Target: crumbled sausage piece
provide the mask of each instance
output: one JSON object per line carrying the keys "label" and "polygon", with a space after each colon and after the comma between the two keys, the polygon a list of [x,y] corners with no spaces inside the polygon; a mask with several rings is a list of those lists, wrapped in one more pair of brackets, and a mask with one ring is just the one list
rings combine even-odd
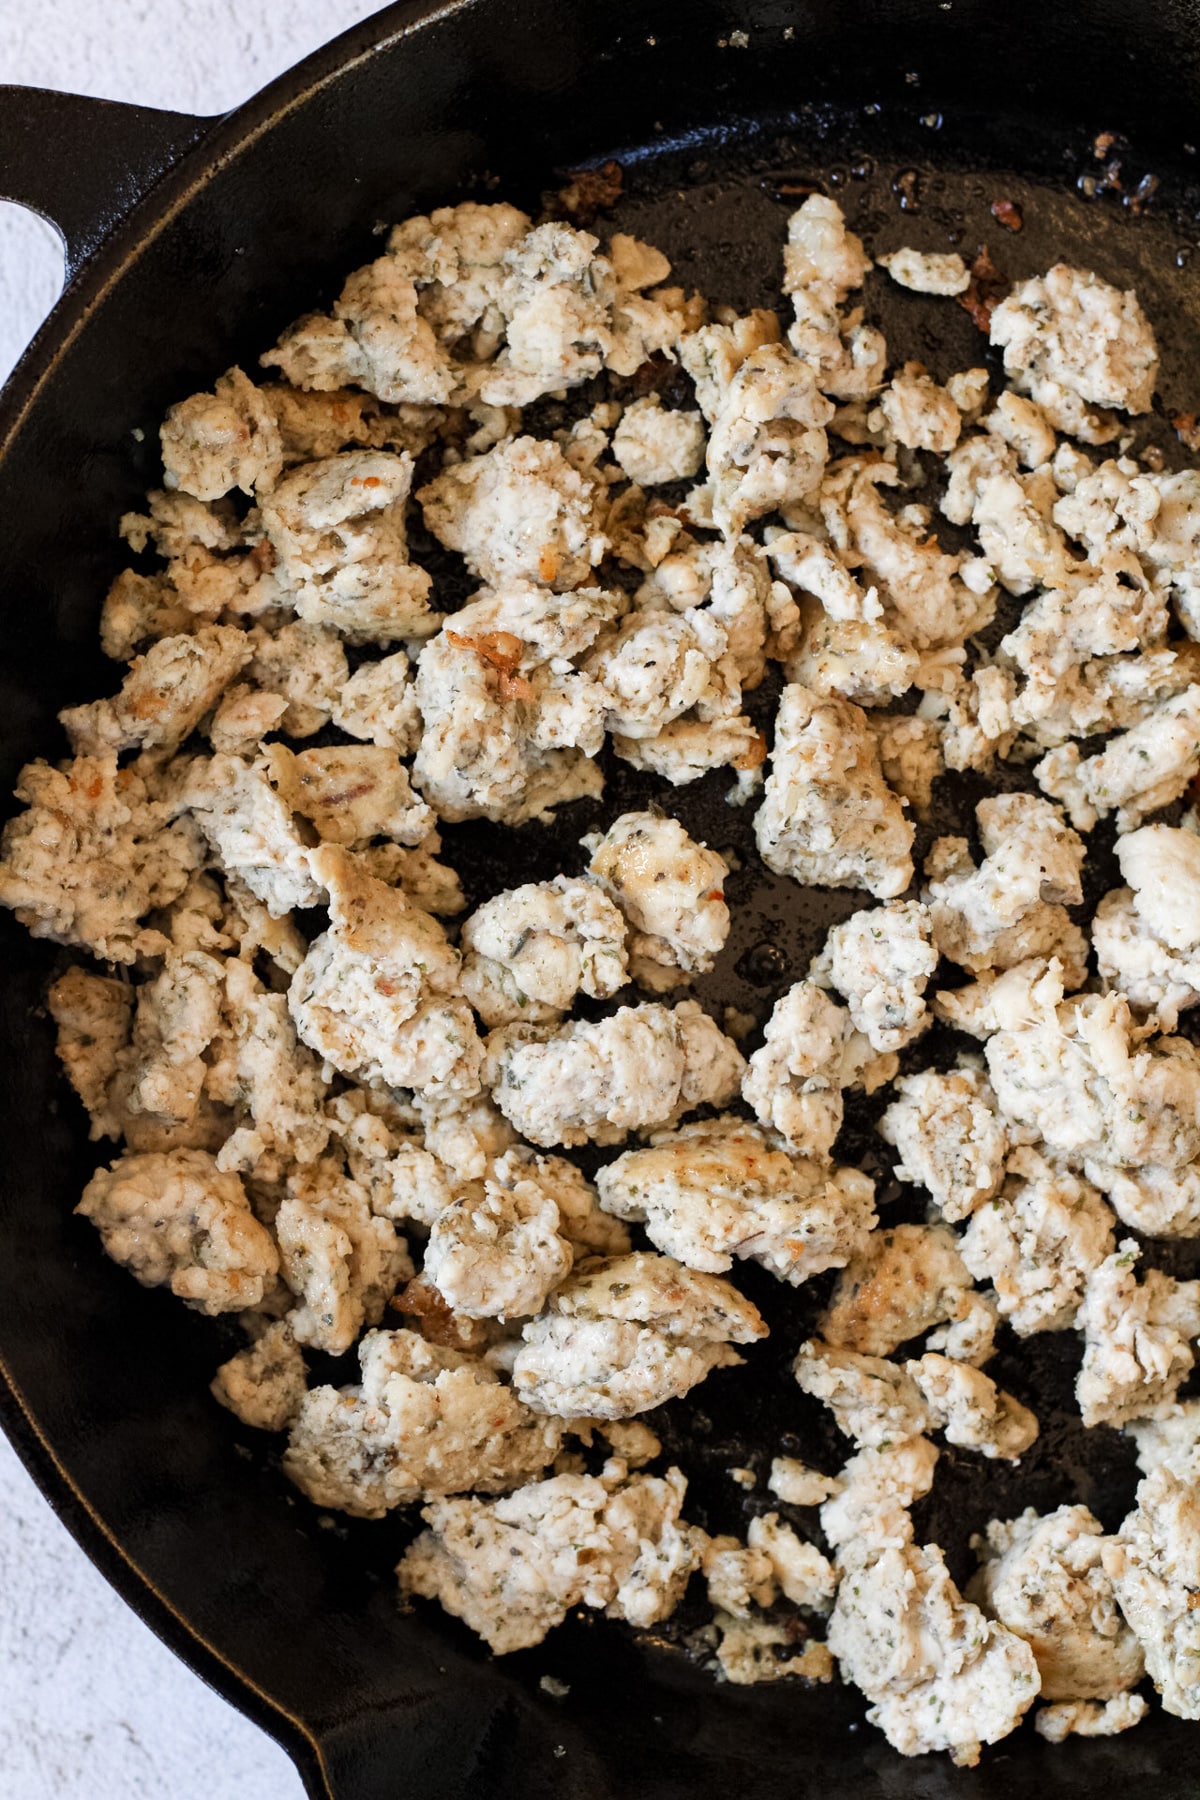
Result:
{"label": "crumbled sausage piece", "polygon": [[350,451],[287,472],[261,506],[263,526],[295,597],[296,612],[304,622],[334,626],[350,643],[389,643],[431,634],[440,622],[429,610],[430,576],[408,560],[405,512],[414,468],[408,453]]}
{"label": "crumbled sausage piece", "polygon": [[1123,293],[1091,272],[1056,263],[1046,274],[1021,283],[991,314],[990,341],[1004,348],[1007,372],[1024,373],[1061,385],[1087,403],[1139,413],[1150,410],[1159,357],[1154,335],[1132,290]]}
{"label": "crumbled sausage piece", "polygon": [[1002,1191],[975,1212],[959,1244],[963,1261],[977,1280],[991,1282],[1001,1314],[1021,1337],[1044,1330],[1063,1330],[1074,1324],[1089,1278],[1114,1249],[1112,1214],[1093,1185],[1066,1170],[1056,1169],[1033,1149],[1021,1148],[1012,1153]]}
{"label": "crumbled sausage piece", "polygon": [[219,499],[235,487],[248,494],[270,492],[282,469],[283,457],[278,425],[270,402],[236,366],[218,380],[213,394],[197,394],[169,409],[161,430],[161,444],[167,489],[179,489],[204,502]]}
{"label": "crumbled sausage piece", "polygon": [[767,1329],[756,1309],[725,1281],[689,1270],[670,1258],[641,1252],[587,1264],[552,1293],[546,1311],[523,1327],[524,1342],[512,1369],[516,1391],[535,1410],[564,1417],[624,1418],[648,1410],[688,1390],[715,1369],[740,1363],[732,1344],[750,1344],[766,1335]]}
{"label": "crumbled sausage piece", "polygon": [[840,1491],[821,1506],[821,1530],[836,1552],[858,1541],[884,1548],[913,1542],[913,1526],[908,1508],[931,1488],[940,1452],[925,1436],[911,1436],[876,1447],[861,1448],[839,1472]]}
{"label": "crumbled sausage piece", "polygon": [[207,1314],[244,1310],[259,1304],[278,1270],[279,1258],[270,1235],[255,1217],[239,1177],[221,1172],[211,1156],[199,1150],[179,1149],[167,1153],[127,1154],[92,1177],[76,1210],[96,1225],[107,1253],[145,1286],[168,1285],[173,1293]]}
{"label": "crumbled sausage piece", "polygon": [[794,683],[785,688],[780,702],[771,770],[754,827],[761,855],[769,867],[800,882],[826,886],[865,886],[877,899],[890,899],[902,893],[912,879],[911,846],[914,832],[880,770],[878,748],[860,709],[839,698],[822,699]]}
{"label": "crumbled sausage piece", "polygon": [[1134,1634],[1121,1615],[1102,1556],[1108,1543],[1099,1522],[1084,1505],[1065,1505],[1042,1517],[1031,1507],[1011,1521],[991,1520],[984,1537],[973,1541],[981,1556],[981,1567],[969,1590],[989,1614],[1031,1645],[1039,1667],[1042,1696],[1049,1700],[1082,1699],[1109,1700],[1133,1686],[1143,1675],[1142,1653]]}
{"label": "crumbled sausage piece", "polygon": [[651,1147],[629,1151],[597,1172],[602,1206],[619,1218],[644,1223],[652,1244],[692,1268],[717,1273],[729,1270],[735,1257],[757,1260],[777,1276],[797,1285],[826,1268],[841,1266],[859,1248],[875,1221],[872,1182],[856,1170],[829,1168],[786,1153],[771,1134],[733,1118],[720,1118],[656,1136]]}
{"label": "crumbled sausage piece", "polygon": [[842,1271],[821,1322],[822,1335],[828,1344],[871,1356],[885,1356],[901,1344],[958,1313],[961,1294],[973,1285],[960,1256],[955,1235],[944,1226],[901,1225],[876,1230]]}
{"label": "crumbled sausage piece", "polygon": [[307,1368],[301,1351],[295,1341],[289,1320],[285,1319],[269,1324],[256,1341],[221,1365],[210,1387],[215,1398],[245,1424],[257,1429],[277,1432],[289,1428],[299,1412],[306,1390]]}
{"label": "crumbled sausage piece", "polygon": [[737,1050],[696,1003],[688,1001],[670,1009],[655,1003],[626,1007],[595,1023],[573,1022],[556,1030],[516,1025],[499,1029],[489,1037],[486,1075],[500,1110],[528,1140],[541,1146],[620,1142],[630,1130],[672,1126],[688,1110],[703,1104],[724,1105],[736,1094],[745,1066]]}
{"label": "crumbled sausage piece", "polygon": [[327,844],[311,854],[312,871],[329,893],[330,929],[316,939],[292,980],[288,1000],[300,1037],[342,1073],[400,1088],[417,1088],[450,1102],[477,1094],[482,1051],[468,1005],[459,992],[460,960],[439,924],[400,892],[370,877],[342,848]]}
{"label": "crumbled sausage piece", "polygon": [[896,1072],[895,1055],[873,1056],[865,1038],[854,1030],[849,1011],[836,1005],[813,981],[796,982],[775,1006],[765,1028],[763,1045],[751,1055],[741,1093],[762,1124],[779,1132],[792,1150],[821,1160],[827,1157],[842,1125],[845,1087],[865,1087],[869,1092]]}
{"label": "crumbled sausage piece", "polygon": [[966,1065],[945,1073],[925,1069],[895,1081],[895,1088],[900,1097],[885,1112],[879,1124],[880,1135],[899,1150],[901,1160],[895,1172],[899,1179],[920,1183],[930,1192],[945,1219],[953,1223],[966,1218],[1001,1189],[1010,1141],[985,1075]]}
{"label": "crumbled sausage piece", "polygon": [[340,1390],[326,1385],[308,1391],[292,1428],[283,1470],[315,1505],[346,1511],[356,1517],[379,1518],[398,1505],[472,1489],[482,1493],[505,1493],[535,1478],[556,1456],[561,1433],[555,1423],[532,1414],[486,1363],[449,1348],[432,1345],[410,1331],[369,1331],[358,1347],[361,1383]]}
{"label": "crumbled sausage piece", "polygon": [[616,906],[593,883],[560,875],[549,882],[529,884],[494,895],[464,921],[460,941],[464,956],[461,988],[488,1027],[517,1023],[557,1023],[581,991],[596,999],[611,998],[628,980],[625,922]]}
{"label": "crumbled sausage piece", "polygon": [[723,857],[693,840],[677,820],[644,811],[621,814],[605,831],[583,840],[590,853],[588,872],[620,909],[634,932],[629,947],[633,976],[654,990],[679,985],[690,976],[710,970],[728,935],[731,919],[723,891],[730,870]]}
{"label": "crumbled sausage piece", "polygon": [[548,816],[555,805],[602,790],[603,780],[594,760],[604,740],[605,695],[597,683],[573,665],[621,609],[620,597],[594,588],[577,590],[562,600],[548,589],[524,585],[481,596],[454,615],[453,622],[426,646],[419,659],[415,696],[425,723],[414,766],[415,782],[445,821],[482,817],[513,825]]}
{"label": "crumbled sausage piece", "polygon": [[405,1242],[386,1219],[373,1215],[366,1189],[343,1174],[334,1158],[328,1158],[289,1174],[286,1193],[274,1220],[282,1276],[298,1302],[291,1316],[293,1334],[299,1343],[336,1354],[349,1349],[364,1326],[379,1324],[387,1303],[398,1286],[414,1274]]}
{"label": "crumbled sausage piece", "polygon": [[1160,1415],[1171,1410],[1179,1386],[1195,1364],[1192,1340],[1200,1335],[1200,1282],[1178,1282],[1151,1267],[1140,1284],[1134,1271],[1141,1252],[1133,1239],[1126,1239],[1090,1276],[1076,1322],[1084,1337],[1084,1359],[1076,1383],[1076,1394],[1085,1425],[1116,1424]]}
{"label": "crumbled sausage piece", "polygon": [[843,993],[854,1025],[878,1052],[898,1051],[916,1039],[930,1022],[924,1000],[924,990],[938,959],[930,943],[931,925],[929,910],[919,902],[893,902],[882,907],[860,911],[830,930],[823,950],[811,965],[809,979]]}
{"label": "crumbled sausage piece", "polygon": [[197,837],[186,820],[175,821],[179,807],[151,796],[143,779],[132,769],[118,769],[116,754],[80,758],[56,768],[38,760],[21,770],[14,794],[28,809],[7,822],[0,840],[0,900],[34,936],[86,948],[109,962],[129,963],[163,949],[162,935],[143,924],[146,914],[179,896],[202,857]]}
{"label": "crumbled sausage piece", "polygon": [[1101,1555],[1120,1607],[1142,1646],[1148,1672],[1168,1714],[1187,1719],[1200,1718],[1200,1613],[1192,1598],[1200,1588],[1200,1490],[1197,1486],[1198,1458],[1195,1453],[1178,1466],[1165,1463],[1138,1484],[1137,1502],[1113,1540],[1106,1541]]}
{"label": "crumbled sausage piece", "polygon": [[556,445],[529,436],[506,440],[484,454],[448,467],[418,493],[428,529],[448,548],[461,551],[473,573],[494,587],[528,580],[562,592],[586,584],[609,546],[603,530],[603,486],[571,465]]}
{"label": "crumbled sausage piece", "polygon": [[952,252],[924,252],[907,247],[875,259],[900,286],[919,293],[943,296],[955,296],[965,293],[970,281],[970,274],[961,256]]}
{"label": "crumbled sausage piece", "polygon": [[985,1457],[1018,1460],[1039,1435],[1039,1424],[1034,1414],[977,1368],[935,1353],[929,1353],[904,1365],[926,1402],[933,1425],[944,1431],[948,1443],[979,1450]]}
{"label": "crumbled sausage piece", "polygon": [[497,1656],[533,1646],[581,1603],[644,1628],[671,1614],[700,1558],[701,1535],[680,1518],[686,1483],[678,1468],[661,1478],[626,1474],[623,1463],[609,1464],[600,1479],[584,1475],[562,1475],[527,1486],[499,1501],[439,1500],[422,1511],[428,1527],[405,1554],[398,1570],[402,1594],[434,1598],[483,1638]]}
{"label": "crumbled sausage piece", "polygon": [[801,1389],[829,1406],[839,1428],[862,1448],[883,1449],[893,1442],[920,1437],[930,1426],[930,1415],[917,1385],[901,1366],[884,1358],[859,1354],[811,1339],[802,1346],[793,1369]]}
{"label": "crumbled sausage piece", "polygon": [[[983,1744],[996,1742],[1014,1729],[1038,1692],[1039,1678],[1033,1652],[1025,1642],[963,1600],[950,1577],[939,1547],[909,1545],[878,1550],[866,1544],[851,1544],[843,1551],[840,1590],[829,1625],[828,1642],[846,1677],[862,1689],[872,1704],[868,1717],[883,1730],[892,1746],[906,1756],[945,1748],[958,1766],[974,1767]],[[892,1628],[881,1633],[878,1622],[886,1616]]]}

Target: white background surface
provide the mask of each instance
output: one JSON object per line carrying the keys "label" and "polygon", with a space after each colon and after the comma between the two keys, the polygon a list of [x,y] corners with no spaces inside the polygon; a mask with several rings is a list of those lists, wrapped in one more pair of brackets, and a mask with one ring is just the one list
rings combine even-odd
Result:
{"label": "white background surface", "polygon": [[[0,1437],[0,1797],[4,1800],[301,1800],[302,1786],[284,1752],[185,1669],[134,1616],[83,1557]],[[67,0],[0,0],[0,81],[33,84],[205,115],[226,110],[333,35],[377,9],[373,0]],[[62,269],[58,240],[49,227],[29,214],[0,202],[0,381],[5,376],[59,293]]]}

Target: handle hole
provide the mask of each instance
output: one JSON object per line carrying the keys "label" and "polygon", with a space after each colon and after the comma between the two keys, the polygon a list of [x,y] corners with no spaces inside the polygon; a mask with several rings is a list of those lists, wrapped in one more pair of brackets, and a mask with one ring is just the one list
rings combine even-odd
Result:
{"label": "handle hole", "polygon": [[52,226],[40,216],[16,204],[0,201],[0,385],[4,382],[27,345],[59,297],[64,283],[64,258],[62,241]]}

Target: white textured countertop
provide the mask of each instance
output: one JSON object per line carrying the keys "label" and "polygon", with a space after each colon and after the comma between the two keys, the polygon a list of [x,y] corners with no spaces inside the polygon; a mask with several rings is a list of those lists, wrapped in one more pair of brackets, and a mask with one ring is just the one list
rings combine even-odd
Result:
{"label": "white textured countertop", "polygon": [[[300,1800],[302,1787],[285,1753],[181,1665],[138,1620],[91,1566],[39,1495],[8,1444],[0,1437],[0,1795],[5,1800]],[[0,81],[40,85],[202,114],[214,114],[240,101],[315,47],[376,9],[371,0],[172,0],[160,7],[143,0],[5,0],[0,6]],[[0,202],[0,381],[53,303],[61,282],[61,256],[56,235],[39,219]]]}

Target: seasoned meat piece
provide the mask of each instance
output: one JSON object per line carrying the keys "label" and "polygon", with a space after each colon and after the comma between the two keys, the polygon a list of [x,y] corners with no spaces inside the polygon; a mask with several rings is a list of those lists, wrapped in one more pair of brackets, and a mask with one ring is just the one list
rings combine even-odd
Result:
{"label": "seasoned meat piece", "polygon": [[684,1002],[672,1009],[654,1003],[624,1008],[597,1023],[573,1022],[558,1029],[512,1026],[495,1031],[488,1040],[485,1077],[504,1116],[531,1142],[543,1146],[620,1142],[630,1130],[672,1126],[685,1112],[703,1104],[726,1105],[736,1092],[745,1066],[735,1047],[695,1002]]}
{"label": "seasoned meat piece", "polygon": [[702,1535],[680,1518],[687,1482],[675,1467],[663,1478],[626,1474],[623,1463],[609,1463],[600,1479],[584,1475],[563,1475],[527,1486],[499,1501],[439,1500],[422,1511],[428,1527],[406,1552],[398,1570],[402,1594],[436,1598],[448,1612],[463,1619],[499,1655],[536,1645],[580,1603],[645,1628],[673,1612],[699,1559]]}
{"label": "seasoned meat piece", "polygon": [[1084,1505],[1065,1505],[1042,1517],[1032,1507],[1011,1521],[991,1520],[984,1538],[973,1540],[981,1556],[981,1567],[969,1590],[988,1614],[1029,1643],[1038,1662],[1044,1699],[1111,1699],[1134,1685],[1143,1675],[1143,1657],[1136,1637],[1121,1615],[1102,1556],[1109,1543],[1098,1520]]}
{"label": "seasoned meat piece", "polygon": [[914,1040],[930,1022],[922,996],[938,959],[930,943],[931,921],[928,909],[919,902],[894,902],[885,906],[858,912],[829,932],[823,950],[810,967],[809,978],[844,995],[855,1028],[865,1034],[874,1051],[896,1052]]}
{"label": "seasoned meat piece", "polygon": [[513,1381],[521,1398],[538,1411],[565,1417],[625,1418],[650,1409],[686,1392],[714,1369],[741,1363],[732,1345],[753,1343],[768,1331],[755,1308],[728,1283],[711,1275],[694,1273],[670,1258],[643,1252],[586,1264],[552,1294],[546,1311],[523,1328],[524,1342],[513,1366]]}
{"label": "seasoned meat piece", "polygon": [[[996,1742],[1014,1729],[1038,1692],[1039,1674],[1031,1647],[1001,1625],[985,1619],[976,1606],[963,1600],[946,1569],[940,1547],[910,1545],[880,1550],[858,1542],[843,1550],[840,1587],[828,1631],[829,1646],[847,1678],[862,1689],[872,1704],[868,1716],[904,1756],[945,1749],[957,1765],[971,1767],[978,1762],[982,1744]],[[879,1630],[884,1617],[891,1628]]]}
{"label": "seasoned meat piece", "polygon": [[617,908],[590,882],[559,875],[551,881],[506,890],[487,901],[464,922],[460,940],[464,955],[461,988],[485,1024],[491,1027],[515,1023],[557,1023],[582,991],[593,998],[608,999],[627,982],[626,924]]}
{"label": "seasoned meat piece", "polygon": [[507,1492],[536,1477],[557,1455],[560,1427],[528,1410],[486,1363],[449,1348],[432,1345],[410,1331],[370,1331],[358,1346],[362,1382],[346,1388],[318,1387],[309,1391],[294,1422],[283,1464],[285,1472],[314,1504],[365,1518],[379,1518],[396,1506],[472,1489],[486,1493]]}
{"label": "seasoned meat piece", "polygon": [[307,1369],[302,1352],[296,1344],[288,1318],[269,1324],[254,1342],[221,1365],[210,1387],[214,1397],[245,1424],[256,1429],[278,1432],[288,1428],[297,1416],[306,1392]]}
{"label": "seasoned meat piece", "polygon": [[1104,1569],[1112,1582],[1118,1605],[1140,1642],[1149,1674],[1168,1714],[1187,1719],[1200,1719],[1200,1617],[1191,1598],[1200,1588],[1200,1458],[1194,1453],[1178,1467],[1164,1463],[1138,1485],[1136,1506],[1126,1518],[1115,1538],[1104,1543],[1102,1554]]}
{"label": "seasoned meat piece", "polygon": [[897,1177],[923,1185],[933,1197],[945,1219],[953,1223],[969,1217],[983,1202],[993,1198],[1003,1183],[1009,1139],[987,1078],[974,1067],[964,1066],[945,1073],[926,1069],[899,1079],[894,1086],[901,1097],[888,1108],[879,1123],[880,1135],[900,1152]]}
{"label": "seasoned meat piece", "polygon": [[795,1286],[826,1268],[841,1266],[860,1249],[875,1220],[872,1181],[854,1169],[835,1169],[788,1154],[774,1136],[734,1118],[719,1118],[656,1136],[651,1147],[629,1151],[599,1171],[596,1179],[604,1209],[623,1219],[645,1223],[652,1244],[690,1267],[716,1274],[731,1269],[734,1257],[753,1259]]}
{"label": "seasoned meat piece", "polygon": [[473,574],[494,587],[533,581],[559,591],[585,586],[609,546],[604,531],[604,486],[571,465],[557,445],[528,436],[507,440],[482,455],[450,466],[417,493],[428,529],[444,546],[462,553]]}
{"label": "seasoned meat piece", "polygon": [[960,1242],[960,1256],[976,1280],[991,1282],[1001,1314],[1021,1337],[1045,1330],[1064,1330],[1074,1323],[1090,1276],[1114,1250],[1113,1216],[1091,1183],[1051,1165],[1032,1148],[1020,1148],[1013,1152],[1002,1191],[974,1214]]}
{"label": "seasoned meat piece", "polygon": [[23,767],[14,794],[28,809],[7,822],[0,840],[0,904],[9,907],[33,936],[89,949],[104,960],[124,964],[162,951],[162,935],[142,923],[152,909],[166,906],[183,891],[202,858],[197,836],[186,821],[175,822],[179,807],[153,797],[134,769],[118,769],[116,754],[79,758],[56,769],[40,760]]}
{"label": "seasoned meat piece", "polygon": [[482,1051],[470,1011],[459,990],[460,959],[437,922],[400,893],[369,876],[342,848],[329,844],[312,853],[311,867],[329,893],[330,929],[316,939],[292,980],[288,1001],[300,1037],[342,1073],[395,1087],[420,1089],[447,1102],[477,1094]]}
{"label": "seasoned meat piece", "polygon": [[240,1179],[220,1171],[211,1156],[199,1150],[181,1149],[165,1153],[121,1156],[109,1169],[99,1169],[87,1186],[76,1210],[96,1225],[107,1253],[146,1286],[169,1285],[171,1291],[196,1309],[209,1314],[243,1310],[258,1305],[279,1269],[279,1258],[269,1233],[255,1218]]}
{"label": "seasoned meat piece", "polygon": [[878,899],[889,899],[902,893],[912,879],[911,845],[914,833],[880,771],[878,747],[861,710],[843,699],[821,698],[794,684],[785,688],[780,704],[771,769],[755,828],[760,852],[769,867],[802,883],[836,887],[865,887]]}
{"label": "seasoned meat piece", "polygon": [[721,856],[693,840],[677,820],[645,811],[621,814],[603,834],[594,834],[582,841],[591,854],[587,872],[621,909],[633,932],[629,947],[634,977],[654,991],[681,984],[689,975],[709,972],[728,935],[731,917],[723,895],[729,867]]}
{"label": "seasoned meat piece", "polygon": [[957,1315],[962,1295],[971,1285],[971,1278],[960,1257],[955,1234],[944,1226],[901,1225],[876,1230],[842,1271],[821,1324],[822,1335],[828,1344],[871,1356],[885,1356],[902,1343]]}
{"label": "seasoned meat piece", "polygon": [[1076,1395],[1085,1424],[1123,1424],[1131,1420],[1160,1416],[1172,1410],[1178,1388],[1195,1363],[1192,1341],[1200,1335],[1200,1281],[1177,1281],[1151,1267],[1140,1284],[1134,1271],[1141,1252],[1133,1239],[1125,1239],[1089,1278],[1076,1323],[1084,1336],[1084,1359],[1076,1383]]}

